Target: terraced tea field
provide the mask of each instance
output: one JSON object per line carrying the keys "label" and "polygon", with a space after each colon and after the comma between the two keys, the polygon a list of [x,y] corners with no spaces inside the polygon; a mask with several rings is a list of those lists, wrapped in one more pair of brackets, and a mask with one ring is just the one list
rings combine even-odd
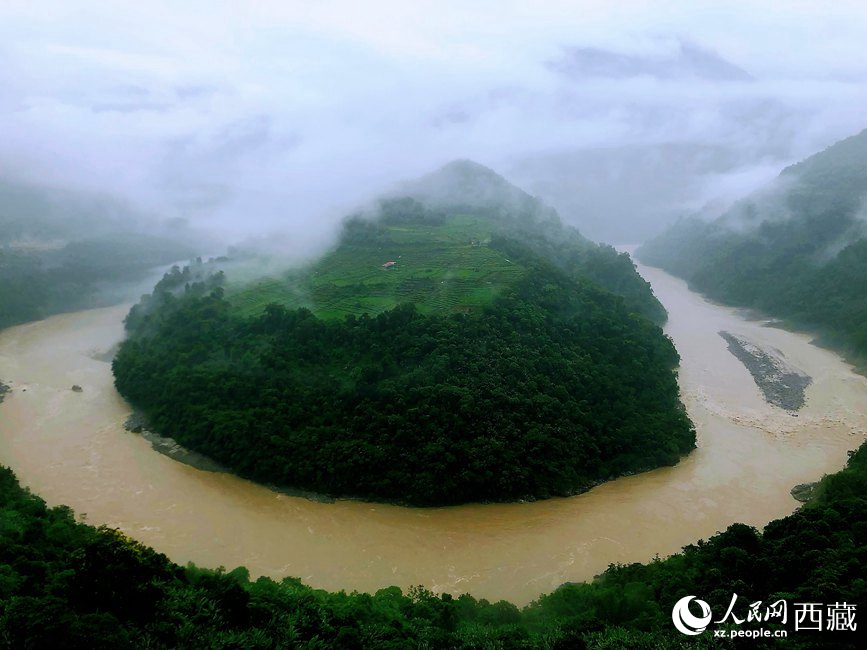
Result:
{"label": "terraced tea field", "polygon": [[487,245],[491,232],[490,222],[480,217],[457,215],[449,217],[442,225],[412,224],[388,225],[380,236],[365,242],[344,243],[304,271],[293,271],[277,277],[264,278],[245,285],[229,285],[227,295],[238,314],[251,315],[260,313],[269,302],[293,307],[305,306],[322,318],[341,318],[347,315],[378,314],[404,302],[413,302],[424,313],[472,312],[491,301],[503,288],[513,283],[525,273],[524,269]]}

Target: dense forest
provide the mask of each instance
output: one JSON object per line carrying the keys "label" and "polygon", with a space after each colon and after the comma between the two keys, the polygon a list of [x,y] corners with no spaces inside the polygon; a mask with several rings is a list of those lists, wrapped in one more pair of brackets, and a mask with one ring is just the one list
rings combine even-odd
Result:
{"label": "dense forest", "polygon": [[[465,244],[466,253],[507,260],[507,268],[479,266],[480,278],[510,278],[471,311],[428,303],[402,302],[376,315],[341,313],[356,301],[339,296],[326,309],[343,317],[319,317],[308,308],[269,304],[258,313],[241,312],[227,295],[221,275],[202,281],[202,266],[173,270],[127,320],[131,335],[113,361],[117,389],[146,415],[153,429],[249,478],[285,488],[421,505],[528,499],[574,494],[610,478],[673,463],[694,447],[695,433],[679,399],[675,370],[679,359],[669,339],[644,313],[659,317],[658,304],[627,257],[577,239],[573,249],[565,236],[556,242],[542,234],[513,238],[518,226],[529,231],[532,220],[525,214],[503,220],[510,226],[494,232],[481,250]],[[421,222],[427,228],[448,217],[425,210],[406,209],[386,214],[382,222],[350,219],[338,252],[330,256],[327,269],[341,268],[340,255],[356,261],[392,234],[385,226],[400,221],[402,235]],[[379,297],[385,300],[401,275],[374,269],[370,281],[382,285]],[[603,288],[621,276],[625,297]],[[450,255],[453,248],[445,239],[436,249]],[[464,276],[472,282],[476,267],[467,267]],[[437,290],[446,281],[429,283]]]}
{"label": "dense forest", "polygon": [[234,317],[220,287],[205,293],[201,282],[141,320],[143,333],[126,341],[113,362],[118,390],[148,414],[153,428],[255,480],[330,494],[372,497],[424,505],[543,497],[574,493],[612,476],[674,462],[694,446],[694,432],[679,402],[674,369],[678,355],[656,325],[626,309],[623,300],[588,283],[581,285],[554,268],[539,266],[508,294],[498,298],[479,315],[422,315],[409,303],[372,317],[320,320],[307,310],[270,305],[260,317]]}
{"label": "dense forest", "polygon": [[[116,530],[77,523],[68,507],[47,508],[43,501],[20,487],[11,471],[0,467],[0,649],[233,648],[525,648],[622,650],[666,650],[670,648],[867,648],[867,636],[861,617],[867,596],[867,445],[850,458],[847,468],[822,480],[812,501],[792,515],[768,524],[763,533],[741,524],[684,549],[682,553],[646,564],[613,566],[590,584],[568,584],[521,609],[505,601],[493,603],[468,596],[436,595],[423,588],[384,588],[372,594],[315,590],[290,577],[277,582],[264,576],[253,581],[243,567],[230,571],[179,566]],[[670,620],[673,603],[692,594],[710,604],[716,622],[727,611],[733,593],[739,595],[733,614],[744,623],[716,626],[696,637],[686,637],[675,630]],[[855,604],[854,630],[827,631],[795,630],[794,603]],[[769,605],[781,598],[789,604],[787,621],[745,621],[750,604]],[[760,628],[789,631],[786,639],[721,638],[712,636],[714,629],[750,630]]]}
{"label": "dense forest", "polygon": [[710,223],[697,219],[684,219],[636,251],[640,260],[684,277],[693,288],[726,303],[757,309],[819,334],[821,341],[842,351],[861,364],[867,362],[867,233],[864,206],[867,198],[867,130],[783,171],[774,184],[740,202],[716,220]]}

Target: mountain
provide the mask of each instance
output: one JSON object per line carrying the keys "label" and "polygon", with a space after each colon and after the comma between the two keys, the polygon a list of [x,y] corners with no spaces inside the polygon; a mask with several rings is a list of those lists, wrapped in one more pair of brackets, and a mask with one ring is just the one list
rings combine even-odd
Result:
{"label": "mountain", "polygon": [[568,49],[562,58],[549,64],[552,70],[579,81],[591,77],[601,77],[617,79],[646,76],[662,79],[698,79],[712,81],[737,82],[752,81],[753,77],[745,70],[707,49],[685,41],[678,41],[674,49],[665,53],[642,55],[626,54],[604,49],[587,47],[576,47]]}
{"label": "mountain", "polygon": [[495,211],[501,216],[529,215],[540,218],[557,219],[556,212],[536,198],[514,185],[492,170],[473,161],[464,159],[452,161],[441,168],[416,180],[402,184],[394,194],[398,196],[410,196],[429,206],[457,209],[463,208],[483,208]]}
{"label": "mountain", "polygon": [[[402,302],[412,301],[422,312],[467,313],[479,310],[527,272],[524,267],[490,242],[507,234],[559,268],[580,267],[580,272],[624,298],[630,308],[661,324],[667,315],[634,269],[629,256],[616,254],[610,247],[597,245],[584,238],[577,230],[563,225],[556,211],[486,167],[470,160],[454,161],[434,172],[407,183],[380,199],[373,214],[356,214],[346,222],[339,245],[308,269],[250,282],[231,283],[227,287],[227,297],[240,314],[249,315],[260,313],[268,303],[310,308],[320,318],[382,313]],[[387,273],[382,272],[387,262],[394,262]]]}
{"label": "mountain", "polygon": [[863,326],[867,313],[867,135],[867,129],[783,170],[773,183],[741,201],[711,222],[686,218],[636,251],[642,262],[664,268],[688,280],[694,288],[726,303],[756,308],[821,334],[821,340],[861,359],[867,358],[867,331]]}
{"label": "mountain", "polygon": [[589,237],[618,242],[633,243],[657,235],[672,213],[690,205],[701,205],[708,201],[708,186],[743,167],[748,167],[754,154],[737,150],[732,146],[669,142],[656,144],[633,144],[609,147],[545,152],[516,161],[510,168],[510,175],[555,206],[567,221],[579,224],[583,233]]}
{"label": "mountain", "polygon": [[78,239],[85,233],[91,236],[98,236],[128,230],[141,218],[121,203],[111,197],[37,185],[7,178],[0,178],[0,245],[12,246],[29,243]]}
{"label": "mountain", "polygon": [[126,319],[130,334],[114,361],[116,385],[158,431],[253,480],[320,493],[424,505],[537,498],[576,493],[608,478],[675,462],[694,447],[694,431],[679,402],[676,378],[677,353],[658,325],[666,315],[626,255],[592,243],[562,224],[554,211],[484,167],[461,160],[404,187],[415,195],[383,197],[374,212],[348,218],[336,248],[308,267],[253,281],[242,279],[235,265],[206,278],[201,267],[172,271]]}
{"label": "mountain", "polygon": [[149,278],[153,269],[196,254],[190,242],[194,235],[182,223],[162,224],[147,219],[113,197],[25,183],[10,179],[0,179],[0,328],[45,317],[54,313],[114,304],[140,294],[137,284]]}

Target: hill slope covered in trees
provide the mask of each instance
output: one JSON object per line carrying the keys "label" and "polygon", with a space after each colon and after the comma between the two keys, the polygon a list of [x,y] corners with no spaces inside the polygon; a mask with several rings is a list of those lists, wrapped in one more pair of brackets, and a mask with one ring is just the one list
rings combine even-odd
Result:
{"label": "hill slope covered in trees", "polygon": [[821,340],[841,350],[863,363],[867,356],[867,228],[867,130],[784,170],[772,185],[738,203],[712,223],[688,218],[638,249],[637,257],[648,264],[660,267],[686,279],[693,288],[725,303],[755,308],[821,334]]}
{"label": "hill slope covered in trees", "polygon": [[151,223],[122,204],[108,197],[36,186],[0,178],[0,328],[43,318],[54,313],[101,306],[127,300],[131,285],[147,279],[154,268],[192,257],[195,249],[188,244],[190,233],[183,228]]}
{"label": "hill slope covered in trees", "polygon": [[246,476],[262,482],[333,495],[354,496],[423,505],[512,500],[573,494],[615,476],[673,463],[694,447],[695,433],[678,399],[676,351],[656,323],[665,314],[627,256],[591,243],[560,223],[555,213],[516,188],[504,193],[487,190],[507,182],[486,169],[464,162],[441,171],[436,189],[452,203],[421,196],[384,200],[377,218],[350,218],[337,248],[311,267],[272,282],[264,300],[261,282],[241,287],[217,278],[196,282],[202,270],[175,270],[128,318],[130,335],[113,362],[119,391],[146,414],[156,430]]}

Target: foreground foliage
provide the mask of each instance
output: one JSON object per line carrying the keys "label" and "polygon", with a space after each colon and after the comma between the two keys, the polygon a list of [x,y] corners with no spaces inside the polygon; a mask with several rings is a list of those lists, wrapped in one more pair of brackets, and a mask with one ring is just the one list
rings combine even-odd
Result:
{"label": "foreground foliage", "polygon": [[816,499],[791,516],[770,523],[762,534],[741,523],[668,559],[644,565],[614,566],[592,583],[566,585],[521,610],[508,602],[491,603],[468,596],[436,595],[418,586],[405,593],[395,586],[369,594],[317,591],[290,577],[279,582],[264,577],[251,581],[245,568],[230,571],[182,567],[115,530],[76,523],[68,507],[47,508],[42,500],[19,487],[11,471],[0,467],[0,648],[18,649],[175,648],[542,648],[645,649],[732,647],[759,648],[864,648],[867,642],[860,608],[856,614],[857,630],[836,633],[795,631],[790,617],[787,640],[720,640],[706,633],[689,639],[672,629],[670,609],[681,596],[694,595],[709,602],[715,613],[724,612],[734,591],[746,602],[786,599],[805,602],[847,602],[863,609],[867,601],[867,446],[862,446],[845,469],[821,482]]}

